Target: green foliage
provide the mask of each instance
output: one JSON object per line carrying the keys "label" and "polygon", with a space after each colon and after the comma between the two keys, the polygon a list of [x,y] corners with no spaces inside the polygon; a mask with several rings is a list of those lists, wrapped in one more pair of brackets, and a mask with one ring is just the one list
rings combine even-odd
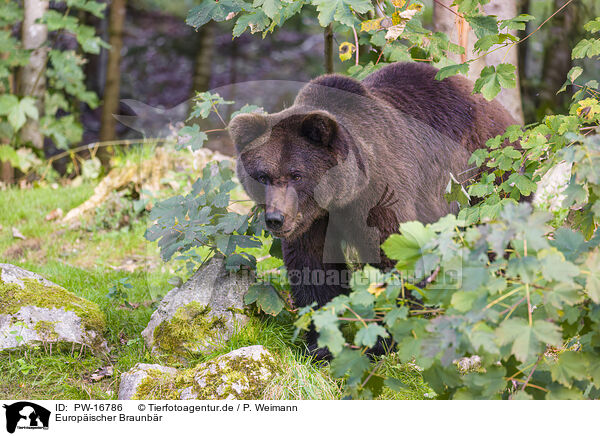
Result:
{"label": "green foliage", "polygon": [[[95,32],[93,27],[81,24],[77,14],[86,11],[102,19],[107,4],[90,0],[65,0],[66,8],[64,13],[51,9],[46,12],[41,20],[47,27],[50,33],[48,44],[48,63],[44,72],[47,82],[45,95],[39,99],[31,96],[19,96],[5,92],[0,98],[0,137],[4,147],[10,147],[15,150],[22,146],[28,146],[20,138],[19,133],[28,119],[39,120],[41,134],[51,138],[59,148],[67,149],[70,145],[81,141],[83,131],[79,118],[79,102],[84,102],[93,108],[97,107],[99,98],[85,87],[82,67],[85,61],[81,53],[99,54],[101,48],[110,47]],[[21,42],[12,36],[11,28],[23,19],[22,5],[18,2],[8,2],[0,12],[0,50],[4,54],[0,59],[0,91],[9,89],[10,77],[16,67],[24,66],[29,62],[30,50],[23,49]],[[74,49],[59,49],[52,47],[61,33],[73,35],[79,46]],[[8,161],[14,166],[24,172],[31,168],[27,165],[22,165],[12,154],[0,153],[0,161]],[[68,114],[57,119],[57,113],[59,109]]]}
{"label": "green foliage", "polygon": [[[388,257],[396,261],[395,269],[384,273],[368,266],[354,273],[351,293],[339,296],[321,308],[307,307],[300,309],[296,323],[297,333],[314,325],[320,347],[327,347],[333,355],[331,369],[333,376],[345,379],[346,394],[356,398],[373,398],[385,391],[399,391],[406,387],[402,381],[384,371],[382,361],[368,358],[369,349],[382,341],[397,349],[397,358],[420,366],[424,380],[440,398],[596,398],[600,397],[600,274],[599,237],[596,231],[600,217],[600,178],[595,170],[600,162],[600,135],[591,135],[600,125],[599,82],[576,83],[583,69],[575,66],[569,73],[564,87],[578,85],[569,114],[546,116],[541,122],[524,128],[513,126],[473,154],[469,162],[474,166],[465,174],[452,175],[446,194],[448,200],[462,205],[458,216],[447,216],[432,224],[406,223],[381,246]],[[199,26],[211,20],[222,21],[238,17],[232,33],[237,36],[247,29],[269,33],[307,4],[315,7],[321,27],[334,23],[336,32],[350,35],[357,30],[359,56],[361,47],[371,46],[378,59],[363,54],[347,72],[359,80],[389,62],[423,58],[442,67],[437,76],[439,80],[468,71],[470,62],[449,66],[447,53],[461,53],[463,48],[450,44],[446,35],[425,30],[420,21],[421,4],[414,2],[380,2],[382,16],[372,19],[372,2],[343,0],[328,2],[317,0],[296,2],[296,9],[290,9],[287,1],[256,0],[251,4],[244,2],[205,2],[190,12],[188,20]],[[480,6],[486,0],[456,0],[456,6],[477,35],[476,48],[481,54],[520,42],[507,31],[521,30],[532,17],[527,14],[505,20],[483,14]],[[571,166],[571,177],[557,211],[542,203],[539,211],[520,201],[534,194],[543,175],[562,161]],[[515,67],[507,63],[484,68],[474,88],[490,101],[504,88],[515,87]],[[261,283],[251,288],[246,303],[256,303],[263,311],[275,315],[285,307],[279,291],[273,284]],[[163,215],[177,214],[161,231],[192,221],[188,198],[183,198],[165,206]],[[203,238],[224,254],[235,255],[228,241],[238,234],[253,238],[245,225],[227,237],[227,244],[216,245],[221,236],[211,233]],[[598,57],[598,38],[590,37],[577,44],[572,58]],[[167,253],[189,250],[182,226],[163,244]],[[207,117],[218,104],[228,104],[205,95],[197,114]],[[593,34],[600,29],[596,19],[584,27]],[[203,224],[216,229],[216,220]],[[191,137],[200,130],[186,130]],[[212,209],[211,199],[204,203]]]}
{"label": "green foliage", "polygon": [[127,278],[123,278],[116,280],[110,288],[107,294],[108,298],[118,304],[124,304],[127,308],[132,309],[133,307],[128,300],[129,299],[127,291],[133,288],[133,285],[129,282]]}
{"label": "green foliage", "polygon": [[[401,359],[415,362],[423,371],[423,378],[440,398],[468,399],[523,398],[598,398],[600,394],[600,374],[597,363],[600,359],[600,295],[599,254],[600,236],[596,230],[600,219],[600,177],[595,169],[600,163],[600,135],[587,134],[600,125],[600,108],[597,92],[587,84],[575,96],[569,115],[546,116],[540,123],[524,128],[512,126],[504,134],[488,141],[488,148],[476,151],[469,161],[482,171],[461,184],[453,177],[447,191],[448,200],[477,199],[471,207],[464,200],[458,218],[450,215],[433,224],[402,223],[399,234],[390,236],[382,247],[388,257],[397,261],[395,269],[383,275],[369,267],[355,273],[351,294],[337,297],[319,310],[305,308],[295,325],[304,330],[312,320],[320,334],[319,345],[329,348],[334,356],[331,365],[335,375],[345,377],[347,393],[358,398],[370,398],[379,392],[379,378],[391,390],[399,390],[376,363],[366,357],[376,338],[391,337]],[[516,203],[520,198],[533,194],[542,176],[561,161],[571,166],[571,177],[559,207],[568,211],[568,216],[534,209],[527,203]],[[347,323],[354,324],[356,332],[352,340],[341,334]],[[569,72],[567,87],[581,75],[580,68]],[[481,75],[491,80],[496,70]],[[368,277],[369,288],[359,276]],[[514,145],[501,146],[506,141]]]}
{"label": "green foliage", "polygon": [[515,88],[515,75],[516,67],[511,64],[499,64],[497,67],[493,66],[486,66],[482,71],[480,77],[476,81],[474,87],[474,92],[481,92],[484,97],[488,100],[493,100],[500,91],[502,87],[507,88]]}
{"label": "green foliage", "polygon": [[157,222],[146,231],[146,239],[158,242],[163,260],[169,261],[176,252],[182,253],[176,259],[188,260],[191,269],[193,262],[200,263],[204,261],[192,249],[200,247],[210,247],[212,254],[219,253],[227,257],[227,268],[238,269],[243,265],[252,268],[256,267],[256,259],[246,252],[236,253],[237,248],[247,248],[258,247],[263,244],[257,237],[261,231],[255,216],[238,214],[227,210],[230,200],[230,192],[236,185],[232,180],[233,172],[228,161],[211,164],[204,168],[202,177],[195,182],[191,192],[185,196],[179,195],[157,203],[151,211],[150,219]]}

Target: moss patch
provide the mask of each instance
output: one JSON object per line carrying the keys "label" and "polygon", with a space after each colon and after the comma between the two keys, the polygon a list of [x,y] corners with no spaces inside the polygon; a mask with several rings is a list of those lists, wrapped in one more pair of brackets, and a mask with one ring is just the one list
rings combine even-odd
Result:
{"label": "moss patch", "polygon": [[259,361],[248,356],[227,354],[210,361],[199,364],[193,368],[179,370],[175,375],[168,374],[158,370],[145,370],[147,375],[138,386],[132,399],[143,400],[155,399],[168,400],[180,399],[182,391],[187,390],[191,396],[201,400],[214,400],[227,399],[252,400],[262,399],[266,388],[274,377],[281,372],[281,367],[270,353],[263,353]]}
{"label": "moss patch", "polygon": [[219,317],[210,315],[211,310],[209,306],[202,305],[196,301],[191,303],[178,309],[172,319],[168,321],[164,321],[155,328],[153,336],[155,346],[165,352],[185,357],[190,354],[201,354],[204,348],[211,344],[212,340],[216,339],[216,334],[225,327],[224,321]]}
{"label": "moss patch", "polygon": [[193,390],[199,399],[208,400],[234,399],[241,400],[255,400],[263,398],[263,394],[271,379],[280,371],[274,359],[269,355],[263,355],[258,362],[251,358],[237,357],[230,357],[226,355],[218,358],[213,362],[207,362],[196,367],[196,374],[194,378]]}
{"label": "moss patch", "polygon": [[[106,327],[106,322],[105,317],[96,304],[80,297],[58,286],[48,286],[41,283],[37,280],[28,278],[22,278],[23,288],[18,284],[0,282],[0,313],[14,315],[24,306],[34,306],[38,307],[62,309],[73,312],[81,318],[84,329],[96,331],[94,332],[102,333]],[[51,326],[41,326],[41,328],[49,327]]]}
{"label": "moss patch", "polygon": [[180,399],[179,389],[182,389],[191,384],[192,377],[186,382],[179,373],[174,376],[168,373],[153,369],[149,369],[144,371],[147,375],[138,386],[135,393],[131,399],[134,400],[176,400]]}
{"label": "moss patch", "polygon": [[44,321],[38,321],[34,327],[34,329],[37,333],[42,341],[43,342],[52,342],[57,341],[59,337],[58,333],[54,330],[54,322]]}

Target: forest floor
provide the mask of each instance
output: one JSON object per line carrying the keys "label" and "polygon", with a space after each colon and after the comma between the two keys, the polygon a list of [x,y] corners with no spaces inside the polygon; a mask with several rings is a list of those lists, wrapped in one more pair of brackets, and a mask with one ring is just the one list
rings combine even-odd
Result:
{"label": "forest floor", "polygon": [[[42,348],[13,350],[0,353],[0,399],[117,399],[120,375],[139,362],[166,364],[167,359],[151,354],[140,335],[160,300],[173,286],[168,283],[168,278],[178,275],[184,280],[191,274],[175,262],[164,263],[160,258],[157,246],[143,239],[148,222],[145,216],[120,223],[114,222],[114,210],[97,211],[95,219],[83,225],[60,224],[60,220],[46,219],[59,208],[66,213],[90,197],[97,182],[84,182],[78,186],[49,183],[26,189],[13,188],[0,192],[0,263],[10,263],[40,274],[76,294],[96,303],[106,315],[107,329],[105,333],[110,351],[102,355],[93,355],[84,350],[62,351]],[[343,383],[330,377],[327,365],[315,364],[306,355],[301,340],[293,341],[293,318],[287,311],[275,318],[265,315],[254,317],[251,322],[214,353],[190,360],[189,364],[194,365],[243,346],[260,344],[283,358],[287,372],[275,380],[265,394],[267,399],[340,399],[343,395]],[[384,390],[381,399],[424,399],[433,397],[433,391],[423,383],[420,372],[414,365],[400,362],[391,354],[383,367],[387,373],[407,384],[406,391],[398,393]],[[109,295],[110,287],[125,279],[131,286],[126,297],[117,300]]]}

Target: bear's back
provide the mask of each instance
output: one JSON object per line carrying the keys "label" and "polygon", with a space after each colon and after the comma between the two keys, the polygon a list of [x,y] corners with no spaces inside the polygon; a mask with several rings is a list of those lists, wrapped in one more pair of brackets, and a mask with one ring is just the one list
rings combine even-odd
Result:
{"label": "bear's back", "polygon": [[487,139],[503,133],[509,125],[516,124],[512,116],[496,101],[488,101],[480,95],[472,95],[472,82],[461,76],[453,76],[440,81],[435,79],[438,70],[429,64],[412,62],[408,63],[393,63],[367,76],[362,83],[371,95],[384,100],[400,111],[428,125],[453,140],[462,144],[471,152],[483,145]]}

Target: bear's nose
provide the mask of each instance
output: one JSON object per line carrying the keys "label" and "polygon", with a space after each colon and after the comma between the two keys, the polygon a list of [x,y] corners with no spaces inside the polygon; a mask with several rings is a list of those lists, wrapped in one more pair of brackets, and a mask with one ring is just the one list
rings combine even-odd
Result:
{"label": "bear's nose", "polygon": [[265,216],[265,221],[268,228],[272,230],[279,230],[282,228],[284,221],[284,215],[281,213],[276,211],[274,212],[267,212]]}

